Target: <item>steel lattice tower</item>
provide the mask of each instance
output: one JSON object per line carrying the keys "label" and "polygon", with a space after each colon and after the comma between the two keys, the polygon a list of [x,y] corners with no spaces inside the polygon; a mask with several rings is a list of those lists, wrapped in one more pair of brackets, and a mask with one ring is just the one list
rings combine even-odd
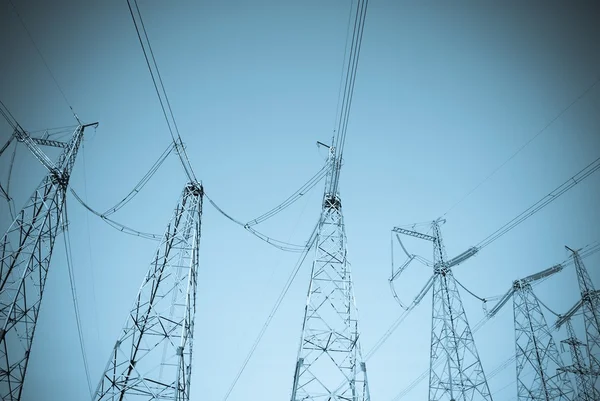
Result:
{"label": "steel lattice tower", "polygon": [[595,374],[594,386],[599,383],[600,371],[600,293],[596,291],[589,275],[582,261],[578,251],[572,250],[572,251],[580,289],[581,297],[581,306],[583,309],[583,315],[585,326],[588,354],[590,371]]}
{"label": "steel lattice tower", "polygon": [[455,279],[447,262],[438,221],[433,221],[434,264],[433,301],[429,395],[429,401],[461,401],[492,400],[486,379],[462,303]]}
{"label": "steel lattice tower", "polygon": [[571,373],[575,375],[577,385],[578,401],[595,401],[600,400],[600,392],[594,386],[594,376],[585,362],[584,356],[580,348],[586,346],[576,337],[570,318],[566,323],[568,338],[560,342],[563,344],[568,344],[573,364],[559,369],[559,370]]}
{"label": "steel lattice tower", "polygon": [[153,400],[188,401],[190,394],[191,367],[198,266],[198,252],[200,236],[203,190],[199,183],[189,183],[185,187],[169,224],[153,259],[129,314],[125,325],[114,347],[95,394],[94,400]]}
{"label": "steel lattice tower", "polygon": [[[37,321],[56,236],[61,226],[61,220],[68,184],[85,128],[92,124],[77,127],[69,143],[31,137],[17,124],[13,136],[17,140],[26,144],[33,154],[49,171],[2,238],[0,248],[0,400],[19,400],[21,396]],[[53,146],[64,148],[56,165],[37,145]]]}
{"label": "steel lattice tower", "polygon": [[538,301],[533,292],[529,283],[517,279],[513,284],[513,301],[516,353],[517,393],[519,401],[572,401],[574,396],[574,390],[566,372],[560,369],[564,366],[557,348]]}
{"label": "steel lattice tower", "polygon": [[336,161],[332,151],[330,157],[331,169],[327,179],[325,192],[315,245],[316,246],[304,315],[301,340],[294,376],[291,401],[310,400],[314,401],[329,400],[370,401],[365,362],[361,354],[358,320],[358,313],[355,303],[351,270],[347,258],[346,237],[340,196],[338,192],[332,193],[326,190],[331,187]]}

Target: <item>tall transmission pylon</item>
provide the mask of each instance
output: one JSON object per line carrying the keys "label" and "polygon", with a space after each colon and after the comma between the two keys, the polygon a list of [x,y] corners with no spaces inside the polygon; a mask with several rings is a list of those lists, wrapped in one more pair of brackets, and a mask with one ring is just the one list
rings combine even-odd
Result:
{"label": "tall transmission pylon", "polygon": [[298,353],[294,374],[291,401],[370,401],[370,396],[365,363],[361,355],[359,324],[350,265],[347,260],[346,237],[341,198],[339,192],[339,180],[343,157],[345,141],[367,9],[368,0],[357,0],[352,34],[347,39],[350,46],[347,52],[347,65],[344,69],[342,79],[344,83],[337,121],[337,126],[329,151],[328,163],[330,167],[326,179],[321,212],[314,244],[315,249]]}
{"label": "tall transmission pylon", "polygon": [[593,378],[593,387],[597,389],[600,384],[600,291],[595,290],[593,283],[579,253],[579,251],[566,247],[572,254],[579,285],[581,298],[572,308],[558,319],[556,323],[557,328],[561,327],[565,322],[569,321],[574,314],[581,308],[582,309],[587,343],[587,355],[589,371]]}
{"label": "tall transmission pylon", "polygon": [[574,389],[565,371],[562,360],[540,306],[540,302],[532,290],[531,283],[547,278],[561,271],[565,266],[558,264],[542,271],[514,281],[510,289],[487,314],[488,319],[494,316],[512,297],[513,304],[516,355],[517,394],[519,401],[569,401],[574,399]]}
{"label": "tall transmission pylon", "polygon": [[572,365],[560,368],[560,370],[574,374],[576,379],[578,395],[576,399],[579,401],[595,401],[600,400],[600,391],[596,388],[594,386],[595,375],[591,371],[585,361],[584,354],[580,348],[587,346],[577,338],[570,319],[566,321],[566,324],[568,338],[561,341],[562,345],[568,345],[571,355]]}
{"label": "tall transmission pylon", "polygon": [[[326,187],[315,245],[316,246],[304,315],[300,346],[293,380],[292,401],[346,400],[351,401],[370,401],[365,361],[362,360],[358,319],[358,313],[355,303],[351,270],[347,259],[346,236],[340,194],[327,192],[331,184],[333,165],[326,182]],[[336,158],[332,147],[330,153],[330,163],[335,163]]]}
{"label": "tall transmission pylon", "polygon": [[574,400],[574,390],[567,374],[561,369],[564,365],[542,311],[538,299],[534,294],[529,283],[516,280],[513,285],[515,289],[513,300],[516,351],[517,389],[518,401],[569,401]]}
{"label": "tall transmission pylon", "polygon": [[425,263],[433,267],[433,274],[410,306],[406,307],[399,300],[394,289],[394,296],[405,310],[410,310],[420,302],[429,290],[433,287],[432,308],[432,322],[429,379],[429,401],[472,401],[476,400],[491,401],[492,399],[482,366],[452,271],[452,267],[457,265],[476,255],[479,249],[472,247],[452,259],[447,259],[439,225],[443,220],[439,219],[432,222],[433,236],[399,227],[392,228],[392,230],[409,259],[397,270],[393,267],[390,283],[397,279],[400,275],[417,256],[408,253],[398,234],[401,234],[433,242],[433,264]]}
{"label": "tall transmission pylon", "polygon": [[[68,143],[46,139],[32,138],[15,121],[13,136],[16,140],[25,144],[34,155],[46,168],[48,172],[2,238],[0,245],[0,400],[19,400],[21,396],[40,307],[57,233],[61,226],[61,218],[66,197],[66,191],[85,128],[96,124],[79,125]],[[56,164],[37,145],[58,147],[63,149]]]}
{"label": "tall transmission pylon", "polygon": [[94,400],[134,400],[189,401],[190,387],[198,265],[198,253],[200,237],[203,191],[201,184],[190,181],[183,190],[181,197],[154,257],[131,309],[124,327],[115,344],[94,396]]}
{"label": "tall transmission pylon", "polygon": [[430,401],[446,400],[453,401],[492,400],[488,385],[456,283],[450,265],[447,260],[438,219],[433,224],[434,264],[433,299],[429,396]]}

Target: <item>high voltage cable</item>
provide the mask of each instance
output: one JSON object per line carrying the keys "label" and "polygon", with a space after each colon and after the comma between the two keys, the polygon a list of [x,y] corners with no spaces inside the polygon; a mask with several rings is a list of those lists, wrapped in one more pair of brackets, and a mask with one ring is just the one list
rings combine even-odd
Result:
{"label": "high voltage cable", "polygon": [[37,45],[25,23],[12,0],[9,0],[10,3],[21,24],[26,32],[30,40],[33,45],[51,77],[62,96],[65,102],[71,111],[75,119],[79,122],[79,119],[73,108],[67,98],[65,94],[45,59],[41,51]]}
{"label": "high voltage cable", "polygon": [[358,0],[352,35],[347,67],[344,75],[345,79],[344,88],[337,126],[336,132],[332,145],[335,150],[335,163],[333,167],[331,180],[327,192],[333,194],[337,193],[340,171],[341,167],[349,117],[354,91],[357,70],[361,47],[368,4],[368,0]]}
{"label": "high voltage cable", "polygon": [[73,271],[72,264],[72,255],[69,231],[68,231],[67,208],[67,204],[65,199],[63,214],[63,233],[66,255],[66,261],[70,284],[71,294],[74,308],[76,324],[80,345],[86,378],[90,395],[93,399],[93,392],[85,347],[80,314]]}
{"label": "high voltage cable", "polygon": [[249,361],[254,353],[272,320],[275,314],[279,308],[284,298],[292,284],[300,268],[304,262],[317,237],[317,232],[319,224],[317,224],[311,234],[304,250],[300,256],[295,266],[287,280],[282,291],[279,295],[264,324],[253,344],[241,367],[223,399],[223,401],[227,401],[230,395],[246,367]]}
{"label": "high voltage cable", "polygon": [[549,127],[561,117],[573,106],[578,102],[586,95],[600,82],[600,78],[597,79],[570,103],[564,108],[552,119],[539,131],[518,149],[507,159],[489,174],[471,190],[445,212],[443,216],[447,215],[452,210],[466,199],[501,169],[516,156],[526,147],[549,128]]}
{"label": "high voltage cable", "polygon": [[480,243],[475,246],[481,250],[482,249],[502,236],[511,230],[516,226],[555,200],[583,180],[588,177],[599,169],[600,169],[600,157],[599,157],[567,180],[537,202],[484,239]]}
{"label": "high voltage cable", "polygon": [[120,209],[132,200],[143,188],[153,176],[163,163],[170,154],[174,147],[174,143],[170,143],[168,147],[163,152],[160,156],[158,160],[154,163],[150,169],[140,180],[136,185],[123,199],[113,206],[106,210],[103,214],[104,216],[108,216],[114,213]]}
{"label": "high voltage cable", "polygon": [[99,217],[103,219],[104,221],[117,230],[126,234],[139,237],[153,240],[157,240],[157,241],[161,239],[161,235],[144,232],[136,230],[107,217],[102,214],[91,207],[78,195],[74,189],[70,187],[70,190],[72,194],[79,203],[90,212]]}
{"label": "high voltage cable", "polygon": [[[135,6],[135,14],[130,0],[126,0],[130,12],[145,59],[157,95],[176,151],[185,173],[189,180],[193,182],[197,182],[197,180],[186,152],[165,88],[145,27],[138,5],[136,0],[132,0]],[[168,109],[171,120],[170,120],[166,110]],[[139,20],[139,26],[136,18],[136,13]]]}
{"label": "high voltage cable", "polygon": [[292,204],[314,187],[328,172],[331,165],[328,163],[312,177],[304,185],[291,195],[279,205],[270,210],[262,215],[246,223],[247,226],[252,226],[263,222],[267,220],[280,212]]}

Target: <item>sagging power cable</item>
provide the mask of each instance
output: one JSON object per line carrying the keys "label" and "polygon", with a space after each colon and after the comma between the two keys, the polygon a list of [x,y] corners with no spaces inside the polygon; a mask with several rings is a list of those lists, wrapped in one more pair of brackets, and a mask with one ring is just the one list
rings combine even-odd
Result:
{"label": "sagging power cable", "polygon": [[269,314],[265,322],[246,357],[243,362],[233,381],[223,399],[223,401],[227,401],[234,388],[263,337],[273,318],[298,273],[308,254],[315,242],[317,237],[318,223],[313,230],[307,242],[307,244],[290,275]]}
{"label": "sagging power cable", "polygon": [[88,205],[76,192],[73,188],[69,188],[71,193],[80,204],[90,212],[99,217],[112,227],[121,232],[130,235],[139,237],[159,241],[162,236],[158,234],[154,234],[140,231],[134,229],[105,216]]}

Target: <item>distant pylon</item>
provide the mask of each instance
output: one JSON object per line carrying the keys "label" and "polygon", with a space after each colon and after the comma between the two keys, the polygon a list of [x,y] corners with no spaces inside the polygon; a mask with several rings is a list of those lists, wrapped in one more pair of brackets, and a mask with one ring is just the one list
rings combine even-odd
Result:
{"label": "distant pylon", "polygon": [[539,302],[533,292],[529,283],[516,280],[513,284],[514,292],[513,301],[516,353],[517,393],[519,401],[572,401],[574,396],[574,390],[566,372],[559,369],[564,366],[547,323],[541,309]]}
{"label": "distant pylon", "polygon": [[113,349],[95,394],[94,400],[137,400],[189,401],[192,358],[192,351],[198,266],[198,253],[202,209],[203,187],[197,183],[188,183],[183,190],[181,197],[131,309],[125,325]]}
{"label": "distant pylon", "polygon": [[438,221],[433,221],[434,263],[433,301],[429,395],[429,401],[478,401],[482,400],[491,401],[492,399],[481,363],[462,303],[455,279],[447,262]]}
{"label": "distant pylon", "polygon": [[[347,259],[346,238],[341,201],[338,193],[330,193],[326,191],[323,201],[322,210],[315,245],[316,247],[304,316],[300,346],[295,370],[291,401],[327,401],[331,400],[364,401],[370,400],[365,363],[361,355],[358,320],[358,313],[355,303],[351,270]],[[329,187],[330,174],[325,188]]]}
{"label": "distant pylon", "polygon": [[581,299],[581,306],[583,310],[583,316],[585,327],[590,371],[595,373],[594,387],[598,388],[600,385],[600,292],[596,291],[590,277],[578,251],[567,248],[571,251],[575,265],[580,289]]}
{"label": "distant pylon", "polygon": [[[71,140],[67,143],[42,139],[32,138],[17,124],[13,135],[20,142],[25,143],[35,156],[49,171],[2,238],[0,245],[0,400],[20,400],[37,321],[56,236],[61,225],[61,220],[68,184],[85,128],[90,125],[77,126]],[[57,163],[53,163],[37,145],[55,146],[63,149]]]}
{"label": "distant pylon", "polygon": [[577,339],[570,320],[569,318],[566,323],[568,338],[560,342],[568,345],[571,353],[572,365],[559,368],[560,370],[574,374],[576,379],[577,387],[577,401],[596,401],[600,400],[600,391],[594,387],[594,383],[595,377],[585,362],[584,356],[580,348],[586,345]]}

